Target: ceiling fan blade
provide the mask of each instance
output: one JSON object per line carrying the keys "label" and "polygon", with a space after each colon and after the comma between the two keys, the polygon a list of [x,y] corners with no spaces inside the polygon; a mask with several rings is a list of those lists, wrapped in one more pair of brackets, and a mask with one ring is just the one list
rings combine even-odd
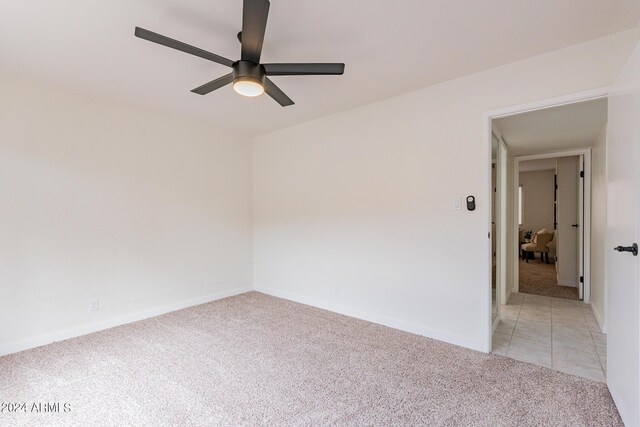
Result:
{"label": "ceiling fan blade", "polygon": [[344,73],[345,63],[275,63],[273,64],[262,64],[265,69],[265,74],[272,76],[301,75],[341,75]]}
{"label": "ceiling fan blade", "polygon": [[213,91],[233,82],[233,73],[228,73],[230,74],[225,75],[210,82],[204,84],[197,88],[190,91],[202,95],[208,94]]}
{"label": "ceiling fan blade", "polygon": [[264,84],[265,92],[270,96],[282,106],[284,107],[289,106],[295,103],[276,85],[269,79],[265,77]]}
{"label": "ceiling fan blade", "polygon": [[254,63],[259,64],[263,44],[267,21],[269,8],[270,4],[268,0],[244,0],[243,5],[243,18],[241,38],[241,60],[250,61]]}
{"label": "ceiling fan blade", "polygon": [[223,57],[173,39],[162,35],[139,27],[135,27],[135,36],[168,47],[206,59],[230,67],[233,65],[233,61]]}

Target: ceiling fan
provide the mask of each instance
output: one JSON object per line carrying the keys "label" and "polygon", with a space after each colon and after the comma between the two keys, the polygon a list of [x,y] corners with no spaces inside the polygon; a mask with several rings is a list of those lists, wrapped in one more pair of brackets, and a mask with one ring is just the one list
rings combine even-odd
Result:
{"label": "ceiling fan", "polygon": [[234,90],[239,94],[250,97],[258,96],[265,92],[282,106],[287,106],[295,104],[283,91],[270,80],[267,76],[308,75],[343,75],[345,63],[273,63],[261,64],[260,61],[270,2],[266,0],[243,0],[243,11],[242,30],[237,36],[241,44],[241,59],[235,62],[229,59],[162,35],[139,27],[135,27],[135,36],[156,43],[194,55],[232,68],[232,72],[196,88],[191,91],[197,94],[204,95],[229,84],[233,83]]}

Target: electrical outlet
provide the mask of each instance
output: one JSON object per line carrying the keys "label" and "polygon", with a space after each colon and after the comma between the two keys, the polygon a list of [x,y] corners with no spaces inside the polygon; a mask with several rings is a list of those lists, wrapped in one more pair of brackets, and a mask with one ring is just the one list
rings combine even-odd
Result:
{"label": "electrical outlet", "polygon": [[340,296],[341,292],[341,287],[336,287],[335,290],[336,295],[339,296]]}
{"label": "electrical outlet", "polygon": [[96,297],[95,299],[90,300],[89,305],[89,310],[90,312],[94,312],[99,310],[99,301]]}

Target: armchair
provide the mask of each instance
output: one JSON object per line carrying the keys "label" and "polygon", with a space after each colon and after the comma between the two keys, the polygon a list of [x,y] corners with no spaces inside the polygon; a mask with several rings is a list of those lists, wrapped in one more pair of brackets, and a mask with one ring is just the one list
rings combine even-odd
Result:
{"label": "armchair", "polygon": [[534,234],[532,242],[523,244],[521,245],[522,255],[523,259],[528,263],[529,259],[529,253],[534,253],[534,258],[536,253],[540,253],[541,257],[541,261],[544,261],[546,255],[546,259],[547,265],[549,262],[549,256],[548,258],[549,247],[546,245],[553,240],[554,233],[548,232],[544,229],[543,229],[538,232]]}

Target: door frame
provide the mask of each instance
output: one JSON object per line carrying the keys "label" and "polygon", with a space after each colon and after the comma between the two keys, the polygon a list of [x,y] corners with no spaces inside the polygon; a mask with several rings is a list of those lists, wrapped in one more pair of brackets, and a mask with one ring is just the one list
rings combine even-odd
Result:
{"label": "door frame", "polygon": [[[506,289],[505,282],[507,278],[506,273],[506,265],[503,254],[505,254],[507,246],[507,238],[506,234],[499,225],[507,216],[507,146],[498,129],[492,129],[492,134],[498,142],[495,163],[492,158],[492,164],[495,164],[496,170],[496,196],[495,206],[491,206],[495,211],[495,230],[492,229],[495,235],[496,243],[496,309],[497,313],[496,320],[492,319],[492,334],[496,330],[499,323],[503,302],[506,298],[504,290]],[[493,185],[490,191],[494,192]],[[493,253],[493,246],[491,250]]]}
{"label": "door frame", "polygon": [[[492,121],[499,118],[563,105],[609,97],[609,87],[602,87],[589,90],[577,92],[561,96],[514,105],[484,112],[482,117],[483,123],[483,141],[485,148],[485,157],[478,160],[483,162],[485,184],[483,193],[485,200],[491,200],[491,172],[492,150]],[[485,342],[483,347],[487,352],[491,352],[492,346],[493,327],[491,306],[492,302],[491,288],[492,272],[492,256],[491,235],[492,225],[491,210],[487,209],[485,216],[485,224],[488,235],[485,248],[485,264],[487,268],[484,282],[485,308],[483,312],[483,319],[478,319],[485,324]],[[498,225],[506,235],[507,230],[505,217]],[[505,280],[500,286],[508,286]],[[503,255],[507,255],[507,251],[503,251]]]}
{"label": "door frame", "polygon": [[[589,303],[591,294],[591,185],[591,148],[567,150],[514,157],[513,177],[514,187],[514,214],[512,219],[514,226],[514,249],[519,250],[517,215],[517,191],[519,184],[519,164],[523,161],[553,158],[564,157],[583,156],[584,160],[584,176],[583,180],[584,196],[582,200],[583,208],[583,224],[579,224],[583,233],[582,246],[583,264],[582,262],[583,290],[583,303]],[[513,258],[513,291],[518,293],[519,287],[519,256],[516,254],[510,254]]]}

